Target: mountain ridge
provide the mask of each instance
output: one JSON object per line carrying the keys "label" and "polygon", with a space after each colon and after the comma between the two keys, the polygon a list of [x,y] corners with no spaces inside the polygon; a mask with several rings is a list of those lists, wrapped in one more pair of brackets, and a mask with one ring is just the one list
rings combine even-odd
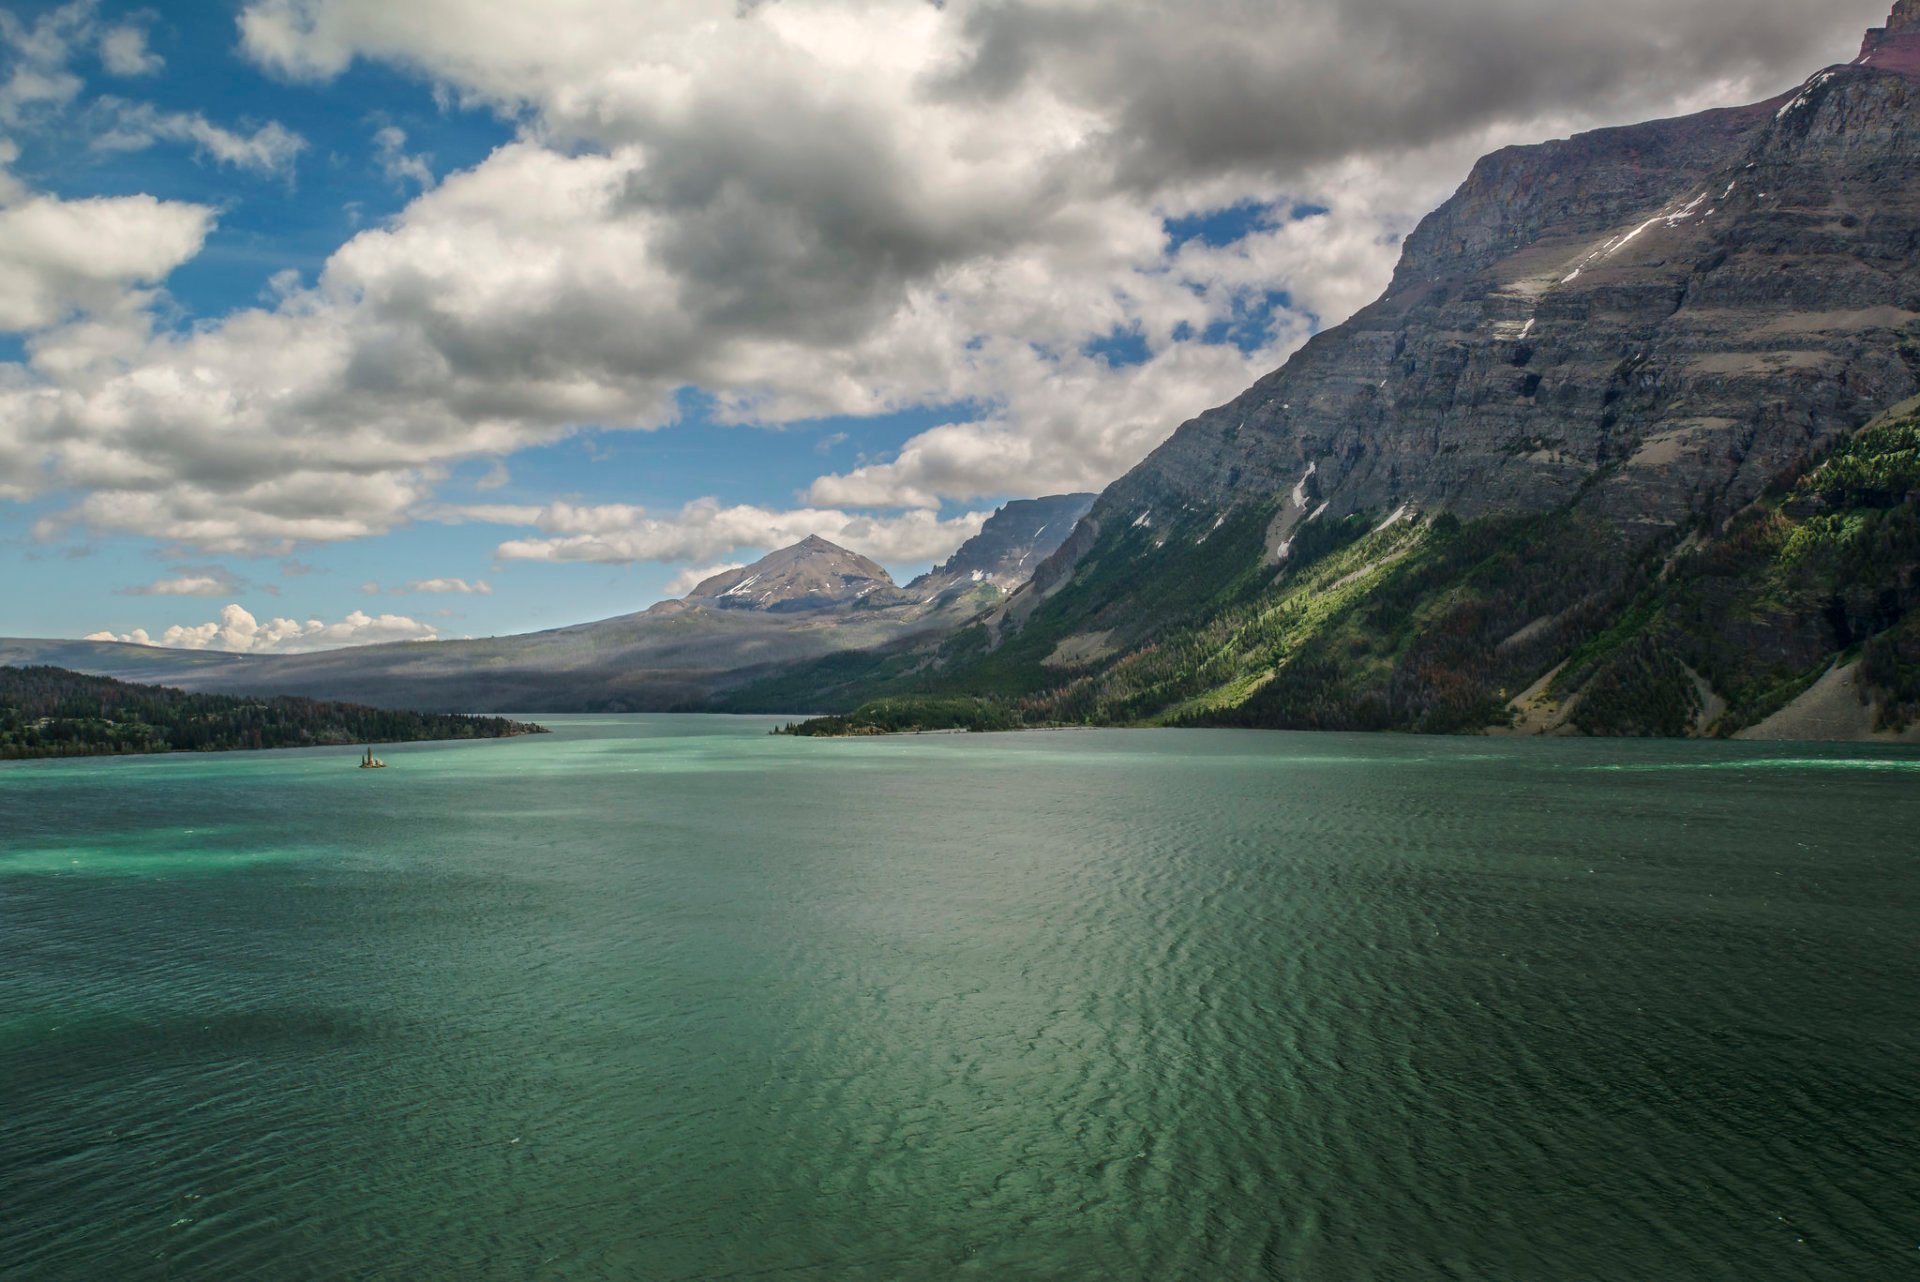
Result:
{"label": "mountain ridge", "polygon": [[[297,696],[438,712],[686,711],[707,708],[716,695],[795,664],[944,634],[1005,597],[1006,589],[989,574],[933,585],[935,571],[914,582],[933,591],[903,591],[877,562],[814,535],[743,568],[711,576],[686,595],[635,613],[516,636],[388,644],[288,655],[249,655],[114,643],[24,638],[0,639],[0,664],[52,664],[88,674],[207,692]],[[1010,502],[953,559],[1009,572],[1011,566],[1039,561],[1070,528],[1069,521],[1028,529],[1022,513],[1079,511],[1090,495]]]}

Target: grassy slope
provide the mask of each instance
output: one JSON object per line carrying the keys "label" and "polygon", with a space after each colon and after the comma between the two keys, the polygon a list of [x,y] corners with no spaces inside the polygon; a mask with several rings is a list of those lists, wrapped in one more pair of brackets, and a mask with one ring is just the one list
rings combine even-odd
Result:
{"label": "grassy slope", "polygon": [[1583,694],[1571,720],[1579,729],[1596,734],[1678,734],[1687,732],[1703,709],[1690,667],[1729,705],[1712,730],[1723,735],[1759,722],[1791,701],[1837,661],[1861,656],[1863,684],[1880,708],[1881,728],[1902,728],[1920,697],[1920,509],[1920,418],[1901,416],[1873,424],[1803,476],[1776,486],[1777,492],[1740,513],[1703,545],[1676,558],[1670,572],[1646,589],[1608,629],[1577,650],[1554,682],[1554,694]]}
{"label": "grassy slope", "polygon": [[[887,698],[834,726],[916,729],[915,698],[927,700],[922,728],[965,724],[971,706],[977,728],[1058,723],[1228,725],[1461,732],[1509,722],[1508,700],[1557,667],[1549,694],[1568,703],[1571,727],[1592,734],[1732,733],[1783,706],[1841,657],[1862,657],[1861,677],[1891,728],[1920,714],[1920,419],[1899,415],[1873,425],[1801,478],[1782,478],[1775,493],[1670,559],[1661,551],[1625,559],[1610,531],[1574,513],[1463,524],[1445,516],[1376,529],[1377,515],[1302,527],[1284,568],[1262,567],[1261,542],[1273,509],[1246,509],[1225,522],[1103,532],[1066,587],[996,645],[988,628],[975,624],[940,647],[839,660],[831,695],[843,710],[867,695]],[[1097,656],[1061,663],[1062,642],[1105,637]],[[1714,727],[1702,725],[1702,680],[1729,705]],[[819,669],[788,675],[796,690],[822,676]]]}

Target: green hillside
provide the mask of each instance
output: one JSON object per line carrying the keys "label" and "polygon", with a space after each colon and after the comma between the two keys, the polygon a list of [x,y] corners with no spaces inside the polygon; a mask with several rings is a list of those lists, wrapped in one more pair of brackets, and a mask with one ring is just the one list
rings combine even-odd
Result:
{"label": "green hillside", "polygon": [[[1298,526],[1286,561],[1270,565],[1262,542],[1277,505],[1158,529],[1104,530],[1067,583],[1020,625],[979,622],[938,648],[842,658],[783,677],[788,690],[752,689],[742,703],[809,688],[839,702],[832,732],[953,725],[956,694],[978,698],[978,729],[1014,724],[1178,724],[1459,733],[1501,728],[1626,735],[1732,734],[1781,708],[1837,662],[1859,659],[1861,684],[1884,729],[1901,729],[1920,709],[1920,418],[1908,412],[1878,421],[1820,462],[1780,478],[1767,496],[1714,527],[1693,529],[1630,556],[1607,526],[1569,509],[1536,517],[1461,522],[1444,513],[1389,522],[1380,512]],[[1180,585],[1173,597],[1146,597],[1137,584]],[[912,700],[935,699],[916,723]]]}

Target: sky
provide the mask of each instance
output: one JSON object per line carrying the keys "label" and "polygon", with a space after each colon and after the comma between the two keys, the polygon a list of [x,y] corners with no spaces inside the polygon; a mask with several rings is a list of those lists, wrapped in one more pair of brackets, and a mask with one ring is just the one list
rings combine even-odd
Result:
{"label": "sky", "polygon": [[814,532],[909,575],[945,557],[1006,499],[1102,488],[1188,418],[1233,396],[1385,287],[1402,239],[1494,147],[1772,96],[1855,52],[1888,0],[1138,0],[542,0],[100,0],[0,3],[0,635],[116,638],[264,653],[391,640],[507,634],[625,614]]}

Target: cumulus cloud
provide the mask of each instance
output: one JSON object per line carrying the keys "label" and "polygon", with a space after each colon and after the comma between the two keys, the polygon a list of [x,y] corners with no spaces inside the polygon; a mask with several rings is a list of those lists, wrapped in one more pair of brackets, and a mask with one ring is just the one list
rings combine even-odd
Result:
{"label": "cumulus cloud", "polygon": [[1233,172],[1282,172],[1357,155],[1421,147],[1496,123],[1556,114],[1571,105],[1588,112],[1641,115],[1706,83],[1730,92],[1777,91],[1803,76],[1820,57],[1852,57],[1860,28],[1884,16],[1885,0],[1857,0],[1813,8],[1795,0],[1722,0],[1676,6],[1665,0],[1618,0],[1601,6],[1578,0],[1207,0],[1153,0],[1116,7],[1075,0],[1014,0],[964,5],[965,51],[945,85],[954,95],[1000,100],[1039,90],[1098,118],[1098,143],[1126,181],[1146,189]]}
{"label": "cumulus cloud", "polygon": [[92,28],[94,4],[89,0],[79,0],[40,15],[30,26],[9,10],[0,10],[0,58],[8,64],[0,84],[0,124],[17,126],[37,112],[60,109],[75,100],[84,84],[67,66],[75,46],[83,42]]}
{"label": "cumulus cloud", "polygon": [[878,516],[827,509],[774,510],[750,505],[724,506],[713,498],[692,501],[674,513],[656,516],[636,506],[553,504],[544,508],[470,507],[444,511],[442,519],[466,519],[536,527],[550,537],[510,540],[499,545],[494,556],[503,561],[593,562],[606,564],[708,562],[742,550],[762,553],[817,535],[879,561],[901,564],[937,560],[979,531],[990,512],[971,512],[947,520],[928,510]]}
{"label": "cumulus cloud", "polygon": [[105,630],[87,635],[86,641],[114,641],[171,648],[248,653],[295,653],[398,641],[429,641],[439,639],[435,627],[393,613],[373,616],[357,610],[331,625],[315,618],[303,622],[279,616],[263,623],[239,604],[229,604],[220,611],[218,619],[197,625],[172,625],[156,636],[143,627],[121,634]]}
{"label": "cumulus cloud", "polygon": [[467,594],[492,595],[493,589],[484,578],[471,581],[460,578],[447,577],[412,581],[399,590],[405,593],[430,594]]}
{"label": "cumulus cloud", "polygon": [[[982,412],[915,437],[894,456],[815,480],[803,513],[712,506],[764,524],[753,533],[699,514],[606,516],[608,529],[555,530],[502,545],[507,559],[712,560],[809,532],[786,519],[867,521],[851,546],[951,550],[941,512],[984,497],[1098,486],[1129,466],[1193,412],[1231,397],[1320,326],[1341,319],[1385,284],[1399,239],[1488,146],[1774,92],[1849,48],[1886,0],[1577,3],[1573,0],[1150,0],[1123,6],[1052,0],[877,5],[858,0],[482,3],[472,0],[251,0],[239,14],[243,50],[282,77],[327,80],[362,58],[400,68],[522,124],[517,138],[340,247],[314,283],[185,334],[142,329],[135,317],[42,336],[24,375],[0,386],[0,449],[15,474],[84,494],[46,527],[132,532],[220,550],[255,549],[381,533],[419,514],[456,462],[502,457],[583,429],[649,429],[674,421],[681,388],[705,389],[723,421],[754,424],[967,403]],[[1270,213],[1234,245],[1172,242],[1166,220],[1236,206]],[[1116,366],[1092,348],[1113,333],[1136,336],[1144,362]],[[411,161],[398,130],[374,140],[381,163]]]}
{"label": "cumulus cloud", "polygon": [[102,64],[113,75],[125,77],[145,76],[157,73],[164,65],[164,59],[148,48],[146,30],[130,23],[107,28],[99,36],[98,47]]}
{"label": "cumulus cloud", "polygon": [[360,591],[366,595],[378,595],[384,592],[389,595],[433,594],[492,595],[493,587],[485,579],[466,580],[455,576],[414,580],[402,585],[383,588],[382,584],[376,580],[369,580],[360,585]]}
{"label": "cumulus cloud", "polygon": [[[0,10],[0,124],[17,127],[54,118],[73,105],[85,90],[85,80],[71,68],[75,56],[91,51],[108,75],[124,78],[151,76],[164,68],[165,60],[149,48],[145,23],[152,14],[138,13],[130,21],[108,24],[99,21],[97,0],[74,0],[42,14],[29,25],[10,10]],[[276,123],[240,135],[191,113],[163,113],[149,105],[104,98],[94,105],[93,115],[115,123],[97,144],[130,149],[163,140],[189,142],[219,162],[273,172],[284,168],[305,142]]]}
{"label": "cumulus cloud", "polygon": [[0,205],[0,330],[19,332],[48,328],[81,312],[113,312],[132,289],[156,283],[199,251],[214,223],[214,212],[205,206],[140,196],[69,200],[38,196]]}
{"label": "cumulus cloud", "polygon": [[139,151],[164,141],[189,144],[197,153],[222,165],[266,175],[289,176],[307,143],[303,137],[275,121],[258,125],[248,132],[239,132],[220,126],[199,113],[161,111],[151,104],[101,99],[99,109],[113,121],[111,127],[93,140],[97,149],[116,151]]}
{"label": "cumulus cloud", "polygon": [[406,152],[407,136],[403,129],[391,125],[380,128],[374,135],[375,157],[385,177],[396,184],[413,183],[423,190],[435,185],[436,179],[432,169],[432,155],[425,153],[410,153]]}
{"label": "cumulus cloud", "polygon": [[125,589],[123,594],[135,596],[184,596],[205,597],[230,595],[240,587],[237,577],[228,571],[217,567],[201,570],[182,570],[176,577],[157,580],[149,584]]}

